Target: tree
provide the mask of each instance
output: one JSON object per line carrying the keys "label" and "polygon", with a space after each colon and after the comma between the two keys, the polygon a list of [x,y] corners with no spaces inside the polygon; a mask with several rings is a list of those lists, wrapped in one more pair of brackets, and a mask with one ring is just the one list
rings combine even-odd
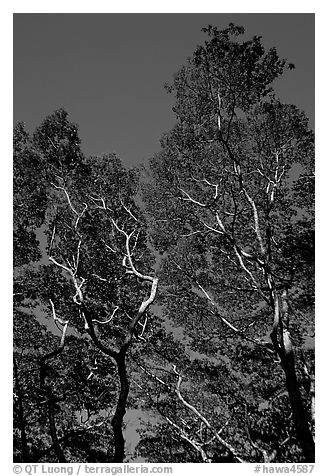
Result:
{"label": "tree", "polygon": [[[273,95],[272,84],[288,67],[274,49],[265,52],[259,36],[242,42],[243,28],[232,25],[221,31],[211,26],[205,29],[209,37],[166,88],[175,95],[176,125],[162,138],[162,150],[150,162],[150,177],[140,202],[138,170],[125,170],[115,153],[86,158],[81,151],[77,125],[71,123],[65,110],[58,110],[46,118],[31,137],[19,123],[14,132],[14,456],[16,461],[58,461],[122,462],[125,458],[124,419],[127,409],[141,409],[147,420],[135,452],[151,461],[202,462],[314,461],[314,398],[313,349],[309,344],[313,326],[313,228],[314,140],[305,115],[294,106],[282,103]],[[160,282],[155,271],[155,255],[160,268]],[[155,298],[159,306],[150,311]]]}
{"label": "tree", "polygon": [[[102,438],[107,437],[107,455],[99,457],[122,463],[124,455],[123,419],[126,411],[129,388],[127,355],[134,339],[142,339],[147,327],[147,312],[156,295],[157,279],[144,271],[152,265],[146,242],[145,222],[133,198],[138,185],[138,178],[135,171],[126,171],[115,154],[86,158],[81,154],[76,126],[68,122],[66,112],[60,109],[46,119],[30,139],[21,126],[17,127],[18,144],[15,157],[15,197],[20,211],[15,211],[16,222],[24,224],[15,228],[19,250],[32,249],[17,261],[16,273],[18,277],[17,320],[29,305],[35,317],[42,311],[52,315],[52,321],[46,320],[47,332],[33,320],[37,337],[21,331],[25,319],[18,321],[17,330],[18,341],[15,350],[15,381],[18,403],[18,418],[17,429],[20,434],[22,460],[37,460],[52,452],[58,462],[72,461],[90,445],[89,431],[93,430],[99,441],[99,429]],[[33,408],[33,412],[42,414],[41,442],[32,434],[35,430],[27,415],[27,407]],[[113,436],[104,433],[102,426],[107,427],[100,415],[105,412],[108,418],[113,410],[111,421]],[[45,407],[26,394],[36,387]],[[17,360],[17,356],[32,346],[36,350],[28,351],[29,359]],[[30,372],[40,374],[29,385],[26,379]],[[114,386],[105,383],[109,376],[116,382]],[[77,425],[76,413],[85,414]],[[32,440],[33,452],[29,451],[27,440]],[[97,379],[102,366],[104,381]],[[117,402],[113,406],[113,397],[118,392]],[[75,436],[82,433],[84,437],[78,441]],[[37,170],[31,158],[37,163]],[[41,443],[47,447],[40,448]]]}
{"label": "tree", "polygon": [[[314,444],[308,394],[300,382],[301,364],[296,360],[309,329],[313,300],[311,296],[313,260],[313,134],[308,128],[306,116],[294,106],[281,103],[273,94],[272,82],[286,70],[286,62],[278,57],[275,48],[265,52],[259,36],[243,42],[238,38],[245,30],[232,24],[222,31],[210,26],[204,30],[209,37],[204,46],[199,46],[186,65],[175,76],[168,90],[175,95],[176,126],[162,138],[162,151],[151,160],[152,185],[144,193],[148,212],[152,219],[154,246],[164,254],[162,278],[166,287],[161,300],[170,318],[187,327],[196,324],[190,313],[204,310],[213,319],[204,340],[219,336],[220,350],[226,347],[225,340],[233,336],[235,349],[243,340],[271,357],[271,370],[276,366],[274,358],[278,357],[284,377],[298,443],[307,462],[314,462]],[[268,376],[268,380],[259,391],[264,393],[278,382]]]}

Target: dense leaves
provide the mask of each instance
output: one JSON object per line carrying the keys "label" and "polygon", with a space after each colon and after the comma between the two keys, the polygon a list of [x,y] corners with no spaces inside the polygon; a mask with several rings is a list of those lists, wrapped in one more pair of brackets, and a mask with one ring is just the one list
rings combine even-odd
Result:
{"label": "dense leaves", "polygon": [[[314,403],[313,366],[314,246],[314,139],[304,114],[292,105],[282,103],[273,93],[272,84],[289,66],[273,48],[266,51],[259,36],[243,42],[244,28],[231,24],[221,31],[211,25],[203,30],[208,37],[166,87],[175,99],[176,125],[162,137],[161,151],[150,160],[148,179],[142,185],[137,169],[126,170],[116,154],[84,157],[77,126],[69,121],[67,111],[59,110],[47,117],[31,136],[20,123],[14,130],[14,453],[15,461],[100,462],[123,462],[125,455],[124,428],[128,436],[130,423],[125,417],[126,412],[139,412],[138,437],[131,447],[136,461],[157,462],[288,462],[313,460]],[[154,268],[160,277],[158,289]]]}
{"label": "dense leaves", "polygon": [[[128,249],[139,272],[147,272],[151,264],[150,253],[146,245],[145,224],[134,198],[138,185],[138,177],[135,171],[126,171],[115,154],[85,158],[80,149],[76,126],[68,121],[66,111],[60,110],[47,117],[31,138],[20,123],[15,130],[14,184],[15,222],[14,228],[15,252],[15,387],[18,391],[15,423],[15,460],[37,461],[46,458],[51,461],[111,460],[114,445],[111,424],[120,391],[120,380],[115,363],[111,357],[133,338],[134,329],[131,324],[149,288],[140,275],[138,280],[126,260]],[[143,325],[137,320],[135,325]]]}
{"label": "dense leaves", "polygon": [[[294,106],[282,103],[272,94],[272,81],[284,71],[286,61],[280,60],[274,48],[266,53],[258,36],[244,43],[238,40],[244,29],[231,25],[221,32],[212,27],[205,29],[210,38],[177,74],[168,89],[175,97],[176,126],[162,138],[162,151],[151,160],[152,182],[145,187],[144,196],[151,219],[153,244],[163,254],[161,302],[165,318],[184,329],[183,340],[194,353],[189,364],[178,359],[181,372],[187,372],[190,388],[200,388],[196,376],[198,361],[218,363],[222,357],[228,375],[234,374],[237,388],[225,378],[225,391],[235,399],[240,391],[240,402],[225,411],[222,402],[217,404],[232,420],[223,433],[238,451],[240,441],[251,445],[242,452],[250,461],[261,456],[266,460],[296,460],[302,456],[298,446],[303,429],[311,443],[308,425],[312,425],[308,409],[310,394],[302,391],[302,383],[296,377],[302,366],[299,362],[294,369],[292,353],[297,354],[309,339],[312,332],[313,302],[313,165],[314,158],[313,135],[308,128],[306,116]],[[272,394],[284,386],[284,373],[292,407],[287,410],[288,398],[285,402],[286,412],[277,411],[278,404],[269,404]],[[213,389],[213,379],[204,372],[205,385],[198,409],[209,419],[214,411],[201,405],[209,391],[212,398],[219,395],[219,389]],[[243,413],[247,402],[249,428],[240,428],[240,420],[232,418],[234,411]],[[254,433],[251,429],[251,421],[259,423],[263,430]],[[301,445],[308,459],[314,456],[303,441]],[[279,354],[281,368],[275,360],[273,349]],[[297,437],[290,415],[291,410],[297,430]],[[295,405],[303,409],[297,418]],[[252,347],[245,353],[242,342]],[[285,435],[278,426],[290,428]],[[304,429],[297,427],[300,420],[304,421]],[[268,429],[272,422],[277,422],[276,428]],[[284,296],[288,293],[288,310]],[[280,332],[275,325],[279,320]],[[281,419],[274,417],[279,412]]]}

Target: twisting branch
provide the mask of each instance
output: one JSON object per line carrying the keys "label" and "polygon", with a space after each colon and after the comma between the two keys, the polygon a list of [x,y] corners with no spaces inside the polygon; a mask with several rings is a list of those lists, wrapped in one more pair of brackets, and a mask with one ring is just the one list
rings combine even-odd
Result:
{"label": "twisting branch", "polygon": [[[78,278],[77,276],[78,266],[80,257],[81,237],[78,242],[76,258],[73,258],[73,265],[69,263],[69,267],[60,262],[50,255],[49,260],[57,266],[67,272],[71,277],[75,290],[75,295],[73,296],[73,300],[79,307],[79,315],[83,318],[85,330],[87,331],[97,347],[105,354],[115,359],[117,356],[117,352],[111,348],[105,346],[98,338],[93,325],[94,321],[93,317],[87,308],[84,302],[84,298],[82,288],[86,280],[82,277]],[[64,191],[68,200],[71,209],[75,215],[77,215],[76,227],[77,227],[78,221],[83,215],[86,209],[86,206],[81,214],[78,214],[72,205],[68,194],[64,188],[55,186],[55,187]]]}
{"label": "twisting branch", "polygon": [[75,301],[79,306],[79,312],[81,317],[84,321],[84,327],[87,332],[90,336],[97,348],[101,351],[106,355],[116,360],[118,356],[118,352],[111,347],[104,345],[98,337],[95,330],[94,325],[94,320],[93,316],[85,304],[83,299],[79,302]]}
{"label": "twisting branch", "polygon": [[87,331],[97,347],[105,354],[115,359],[117,356],[117,352],[114,350],[103,345],[96,335],[93,323],[93,319],[84,302],[84,298],[82,290],[83,284],[85,283],[85,279],[81,278],[80,284],[78,281],[73,270],[58,262],[54,258],[50,257],[49,260],[59,267],[63,269],[69,273],[72,279],[75,290],[75,295],[73,296],[73,300],[79,307],[79,312],[84,321],[84,327],[86,331]]}
{"label": "twisting branch", "polygon": [[119,308],[117,305],[111,315],[107,320],[103,321],[96,319],[92,319],[92,322],[96,322],[100,324],[106,324],[110,322],[111,322],[115,315],[115,314]]}
{"label": "twisting branch", "polygon": [[274,173],[274,177],[273,179],[264,172],[264,168],[263,163],[260,156],[261,170],[257,167],[256,172],[258,173],[267,180],[267,185],[265,191],[268,197],[268,201],[271,208],[274,202],[276,193],[283,177],[286,171],[286,164],[281,166],[280,161],[280,155],[284,153],[288,148],[285,144],[280,150],[272,152],[272,154],[275,158],[276,162]]}
{"label": "twisting branch", "polygon": [[131,256],[132,256],[138,244],[138,242],[140,231],[138,230],[136,235],[135,237],[135,241],[131,251]]}
{"label": "twisting branch", "polygon": [[148,298],[142,302],[136,315],[132,320],[129,326],[129,332],[125,340],[122,350],[124,349],[124,351],[129,347],[132,341],[133,336],[135,332],[136,326],[141,318],[145,313],[148,308],[153,302],[155,300],[156,292],[157,292],[158,278],[154,276],[152,283],[151,290],[150,294]]}
{"label": "twisting branch", "polygon": [[[124,235],[126,240],[125,244],[126,254],[123,260],[123,264],[126,268],[129,274],[133,274],[140,279],[146,281],[150,281],[148,282],[154,283],[154,279],[157,283],[158,280],[156,281],[157,278],[155,278],[151,276],[140,273],[135,267],[133,263],[132,257],[132,253],[130,249],[130,241],[135,232],[135,230],[134,230],[129,234],[128,234],[122,229],[118,227],[117,223],[113,220],[112,221],[112,222],[117,230],[122,234]],[[126,264],[126,259],[128,260],[128,264]]]}
{"label": "twisting branch", "polygon": [[83,284],[85,283],[85,279],[83,278],[80,279],[80,284],[78,281],[76,275],[77,270],[76,269],[74,270],[60,263],[50,256],[49,259],[52,262],[57,266],[63,269],[67,272],[68,272],[72,279],[76,292],[75,296],[73,297],[74,303],[78,304],[83,301],[82,288]]}
{"label": "twisting branch", "polygon": [[[68,273],[72,280],[75,290],[75,294],[72,299],[78,307],[80,317],[84,320],[84,325],[85,329],[98,349],[106,355],[112,358],[116,363],[120,384],[118,399],[113,417],[111,422],[114,434],[114,453],[113,462],[123,462],[125,445],[123,431],[123,421],[126,410],[127,400],[129,392],[129,382],[126,364],[126,355],[136,332],[136,326],[140,325],[142,329],[141,337],[145,330],[147,322],[145,313],[154,300],[157,290],[158,278],[146,275],[137,270],[133,262],[132,256],[137,246],[139,233],[134,230],[129,234],[122,229],[112,217],[111,221],[114,233],[115,230],[125,237],[125,249],[122,264],[128,273],[143,281],[151,282],[151,289],[148,298],[142,302],[136,315],[132,318],[125,337],[123,344],[117,344],[118,350],[111,346],[103,344],[96,334],[95,323],[102,325],[112,321],[119,307],[116,307],[110,317],[104,321],[97,318],[85,302],[82,288],[86,280],[82,277],[78,275],[82,237],[78,230],[79,221],[83,216],[87,208],[86,203],[81,213],[77,212],[72,203],[70,197],[65,188],[54,185],[57,189],[64,191],[70,208],[76,218],[74,227],[75,231],[79,238],[76,255],[70,263],[67,258],[63,264],[50,255],[49,260],[58,267]],[[111,209],[106,205],[104,197],[89,196],[96,208],[104,209],[106,212]],[[134,221],[138,220],[120,198],[122,206],[127,213]],[[106,247],[113,253],[119,252],[102,240]],[[96,274],[93,275],[103,281],[107,281]],[[144,315],[145,317],[142,325],[139,321]],[[134,237],[134,244],[132,241]]]}
{"label": "twisting branch", "polygon": [[[113,227],[121,234],[125,237],[125,251],[122,263],[128,273],[132,274],[142,281],[147,281],[151,283],[151,290],[148,298],[143,301],[140,306],[138,311],[135,316],[130,322],[129,328],[125,339],[118,352],[112,355],[116,362],[120,381],[120,390],[115,412],[112,421],[112,426],[114,434],[114,455],[113,462],[122,462],[124,457],[124,444],[125,444],[123,432],[123,419],[126,412],[126,408],[129,391],[129,382],[126,365],[126,355],[128,350],[132,343],[133,337],[136,332],[136,327],[140,320],[154,300],[157,292],[158,278],[143,274],[137,270],[132,260],[133,248],[131,252],[130,241],[135,231],[134,229],[129,235],[112,219]],[[135,244],[136,247],[137,238]]]}

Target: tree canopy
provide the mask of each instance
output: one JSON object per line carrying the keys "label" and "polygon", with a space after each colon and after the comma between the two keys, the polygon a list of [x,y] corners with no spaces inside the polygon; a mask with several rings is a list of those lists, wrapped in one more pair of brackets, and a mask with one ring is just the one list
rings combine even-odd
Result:
{"label": "tree canopy", "polygon": [[208,37],[166,87],[175,100],[176,124],[161,139],[161,151],[150,160],[146,179],[138,169],[127,170],[115,153],[85,158],[76,125],[69,122],[67,112],[61,109],[48,116],[31,136],[20,123],[14,129],[14,431],[15,461],[61,461],[122,462],[127,458],[125,441],[130,431],[124,420],[126,412],[138,411],[142,417],[138,442],[130,459],[154,462],[314,462],[314,377],[313,373],[314,253],[314,137],[304,113],[295,106],[281,102],[274,93],[273,81],[294,65],[279,57],[274,47],[266,52],[259,36],[243,42],[244,28],[231,24],[223,31],[211,26],[204,29]]}

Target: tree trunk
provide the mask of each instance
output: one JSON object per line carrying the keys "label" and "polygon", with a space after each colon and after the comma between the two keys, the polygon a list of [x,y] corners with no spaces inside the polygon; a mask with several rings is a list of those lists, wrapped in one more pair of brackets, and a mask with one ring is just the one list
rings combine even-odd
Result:
{"label": "tree trunk", "polygon": [[127,377],[126,364],[125,358],[127,354],[123,353],[116,358],[116,362],[120,380],[120,391],[115,413],[111,423],[113,428],[114,436],[114,446],[115,448],[114,453],[113,462],[118,463],[122,463],[124,459],[125,442],[123,434],[123,419],[126,412],[126,408],[127,400],[129,392],[129,382]]}
{"label": "tree trunk", "polygon": [[66,459],[63,451],[61,447],[58,439],[56,426],[55,421],[55,399],[51,387],[45,386],[46,391],[48,396],[48,415],[50,428],[50,432],[54,450],[56,454],[59,463],[66,463]]}
{"label": "tree trunk", "polygon": [[307,463],[315,462],[315,446],[313,437],[310,429],[308,416],[303,403],[296,372],[295,363],[294,352],[289,330],[288,304],[287,299],[287,291],[284,291],[281,298],[282,302],[281,307],[277,295],[275,298],[275,310],[276,314],[275,318],[277,325],[271,334],[271,337],[274,347],[280,358],[282,368],[285,374],[286,386],[288,393],[292,411],[293,419],[298,439]]}
{"label": "tree trunk", "polygon": [[[296,372],[292,345],[290,349],[281,356],[281,364],[285,374],[286,380],[286,385],[288,392],[292,410],[294,423],[298,438],[300,444],[307,462],[310,463],[315,462],[315,446],[312,434],[309,427],[308,416],[303,403]],[[285,339],[290,338],[285,335]],[[286,330],[283,334],[287,334]]]}
{"label": "tree trunk", "polygon": [[29,462],[30,460],[29,452],[27,442],[26,429],[24,413],[23,402],[23,398],[22,391],[20,386],[17,362],[14,356],[13,362],[14,360],[14,372],[16,388],[18,401],[18,412],[20,429],[21,437],[21,448],[22,462]]}

